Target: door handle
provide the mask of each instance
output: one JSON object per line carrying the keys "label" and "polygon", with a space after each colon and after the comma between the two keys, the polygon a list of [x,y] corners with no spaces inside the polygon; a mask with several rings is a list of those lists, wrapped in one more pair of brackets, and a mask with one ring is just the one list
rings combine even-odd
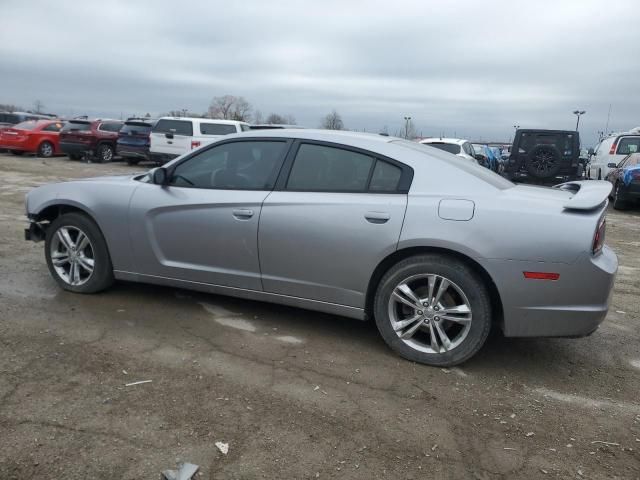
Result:
{"label": "door handle", "polygon": [[234,209],[232,212],[234,217],[240,220],[246,220],[252,217],[254,214],[253,210],[249,209]]}
{"label": "door handle", "polygon": [[365,218],[368,222],[376,224],[382,224],[387,222],[390,218],[390,214],[385,212],[372,212],[374,211],[365,213]]}

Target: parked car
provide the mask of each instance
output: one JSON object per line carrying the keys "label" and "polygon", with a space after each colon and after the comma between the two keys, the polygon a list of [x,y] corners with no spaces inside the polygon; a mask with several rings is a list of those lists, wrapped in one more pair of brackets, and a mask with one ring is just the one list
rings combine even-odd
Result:
{"label": "parked car", "polygon": [[481,160],[481,156],[475,152],[471,143],[467,140],[451,138],[428,138],[420,141],[419,143],[445,151],[466,159],[474,163],[478,163],[479,160]]}
{"label": "parked car", "polygon": [[54,119],[57,118],[53,115],[38,114],[29,112],[0,112],[0,130],[24,122],[28,120],[47,120]]}
{"label": "parked car", "polygon": [[613,186],[611,199],[612,198],[614,209],[624,209],[640,200],[640,153],[634,153],[627,156],[617,164],[612,162],[608,166],[609,171],[606,178]]}
{"label": "parked car", "polygon": [[485,152],[486,145],[474,143],[472,143],[473,150],[474,152],[474,156],[480,165],[484,166],[486,168],[490,168],[490,161],[487,152]]}
{"label": "parked car", "polygon": [[203,146],[215,141],[225,135],[247,131],[251,128],[247,122],[201,118],[175,117],[162,117],[152,129],[150,137],[150,156],[152,160],[159,164],[165,163],[198,147]]}
{"label": "parked car", "polygon": [[300,129],[305,127],[296,125],[282,124],[252,124],[248,126],[252,130],[276,129]]}
{"label": "parked car", "polygon": [[0,130],[0,150],[6,149],[16,155],[21,155],[25,153],[37,154],[38,156],[47,158],[56,155],[62,154],[59,144],[59,133],[65,123],[59,120],[29,120],[10,127]]}
{"label": "parked car", "polygon": [[595,149],[589,152],[591,155],[587,170],[587,177],[591,179],[602,179],[606,178],[609,172],[609,164],[616,164],[626,156],[633,153],[640,152],[640,126],[628,132],[613,134],[604,139],[597,145]]}
{"label": "parked car", "polygon": [[541,183],[557,183],[562,180],[574,180],[583,176],[579,163],[580,141],[578,131],[527,129],[520,129],[516,131],[509,159],[505,166],[505,177],[515,181],[531,181]]}
{"label": "parked car", "polygon": [[155,124],[156,120],[145,118],[131,118],[124,122],[123,126],[119,131],[116,146],[116,154],[124,159],[129,165],[133,165],[137,164],[141,161],[146,161],[150,160],[149,147],[150,149],[150,136],[152,128]]}
{"label": "parked car", "polygon": [[123,121],[100,119],[93,120],[83,119],[72,119],[64,126],[60,133],[60,146],[63,152],[72,160],[78,160],[82,158],[86,155],[100,162],[108,162],[114,159],[119,130],[123,127]]}
{"label": "parked car", "polygon": [[374,318],[382,337],[393,350],[413,361],[446,367],[464,361],[481,349],[493,324],[502,328],[506,336],[578,336],[591,334],[605,317],[617,267],[617,256],[604,244],[606,201],[612,185],[603,181],[572,182],[555,189],[515,184],[468,160],[410,141],[373,134],[302,129],[257,131],[225,137],[142,175],[82,179],[38,187],[26,195],[26,210],[31,223],[25,233],[26,240],[45,240],[44,251],[50,273],[63,290],[89,294],[108,288],[115,279],[152,283],[272,302],[361,319]]}

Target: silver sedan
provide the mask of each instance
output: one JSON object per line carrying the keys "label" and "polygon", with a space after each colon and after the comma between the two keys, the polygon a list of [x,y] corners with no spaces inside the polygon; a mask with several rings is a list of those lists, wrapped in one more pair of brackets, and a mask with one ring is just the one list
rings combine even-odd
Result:
{"label": "silver sedan", "polygon": [[302,130],[268,130],[229,136],[144,174],[79,180],[37,187],[27,195],[26,208],[30,222],[25,238],[45,241],[45,256],[52,276],[63,289],[84,294],[104,290],[116,280],[145,282],[290,305],[360,319],[373,318],[385,342],[404,358],[431,365],[450,366],[467,360],[481,348],[493,326],[500,327],[506,336],[581,336],[591,334],[605,317],[617,268],[617,256],[604,244],[606,200],[611,188],[607,182],[571,182],[556,188],[518,186],[481,167],[437,149],[391,137],[341,132]]}

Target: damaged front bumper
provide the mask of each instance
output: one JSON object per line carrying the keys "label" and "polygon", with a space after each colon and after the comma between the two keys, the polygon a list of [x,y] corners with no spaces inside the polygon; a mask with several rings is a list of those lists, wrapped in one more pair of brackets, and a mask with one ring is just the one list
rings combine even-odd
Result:
{"label": "damaged front bumper", "polygon": [[24,236],[26,241],[32,241],[37,242],[41,241],[45,239],[46,233],[45,228],[33,218],[29,215],[29,226],[24,231]]}

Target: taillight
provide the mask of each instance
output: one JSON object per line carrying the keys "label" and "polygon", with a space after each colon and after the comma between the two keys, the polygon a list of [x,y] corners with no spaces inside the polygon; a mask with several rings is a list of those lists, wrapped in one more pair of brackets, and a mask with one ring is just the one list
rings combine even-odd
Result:
{"label": "taillight", "polygon": [[605,238],[606,220],[604,215],[599,221],[598,226],[594,235],[592,250],[593,254],[596,254],[601,251],[604,245]]}
{"label": "taillight", "polygon": [[610,150],[609,154],[611,155],[615,154],[616,149],[617,147],[618,139],[615,139],[613,143]]}
{"label": "taillight", "polygon": [[200,141],[191,141],[191,149],[194,149],[200,147],[201,143]]}

